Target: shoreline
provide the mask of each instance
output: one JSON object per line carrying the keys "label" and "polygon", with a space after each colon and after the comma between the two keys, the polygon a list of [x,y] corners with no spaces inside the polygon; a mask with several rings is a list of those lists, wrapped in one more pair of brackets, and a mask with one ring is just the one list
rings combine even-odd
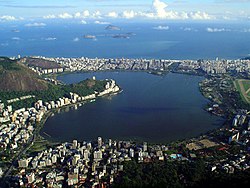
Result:
{"label": "shoreline", "polygon": [[[204,96],[203,93],[200,88],[200,86],[198,83],[198,89],[200,93],[207,101],[207,102],[203,108],[202,106],[202,110],[211,115],[222,119],[222,123],[218,124],[218,126],[217,127],[212,129],[205,132],[200,133],[196,136],[193,136],[181,139],[175,139],[171,141],[169,141],[159,142],[162,143],[162,144],[179,142],[188,141],[191,139],[195,139],[201,136],[206,136],[210,133],[215,131],[225,126],[226,122],[230,121],[227,117],[218,115],[219,114],[212,113],[206,110],[206,106],[208,106],[213,101]],[[86,71],[66,72],[60,73],[55,74],[55,77],[57,80],[58,76],[70,74],[79,74],[90,73],[109,72],[136,72],[143,72],[152,75],[156,76],[160,76],[162,77],[170,73],[174,74],[178,74],[190,76],[195,76],[204,78],[199,82],[199,83],[203,81],[206,77],[206,75],[200,75],[192,73],[178,72],[168,71],[164,71],[163,74],[153,74],[148,71],[134,70],[107,70],[103,71]],[[58,109],[63,109],[67,107],[72,107],[76,105],[86,103],[84,102],[79,102],[79,103],[67,105]],[[118,90],[120,91],[113,94],[113,93],[106,95],[100,97],[102,97],[115,95],[120,93],[124,90]],[[155,144],[158,142],[151,141],[148,143]],[[137,139],[127,139],[129,140],[136,141],[140,141]],[[50,143],[51,139],[50,139],[45,139],[48,140]],[[91,101],[87,101],[88,104]],[[45,120],[44,125],[46,122]],[[139,140],[142,141],[144,140]]]}
{"label": "shoreline", "polygon": [[[98,96],[94,99],[89,99],[85,101],[81,101],[73,104],[66,105],[56,109],[51,109],[50,111],[46,112],[45,116],[45,120],[44,118],[41,120],[42,124],[40,129],[38,133],[38,136],[42,137],[42,138],[51,143],[54,144],[55,140],[54,142],[53,139],[49,139],[45,138],[44,135],[41,134],[42,129],[44,126],[47,120],[56,112],[62,110],[66,108],[70,108],[75,106],[82,105],[93,102],[93,100],[97,100],[103,97],[114,96],[123,92],[123,91],[121,88],[119,91],[110,93],[108,94],[106,94],[102,96]],[[53,138],[48,133],[44,132],[47,137],[49,135],[50,138]],[[58,142],[60,141],[55,141]],[[40,122],[39,124],[41,124]]]}

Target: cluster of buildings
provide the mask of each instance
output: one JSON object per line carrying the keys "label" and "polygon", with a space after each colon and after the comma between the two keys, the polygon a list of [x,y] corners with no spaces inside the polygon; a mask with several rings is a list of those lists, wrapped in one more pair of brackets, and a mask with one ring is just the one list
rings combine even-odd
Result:
{"label": "cluster of buildings", "polygon": [[64,97],[54,101],[44,102],[42,100],[38,100],[34,105],[35,106],[27,109],[23,108],[13,111],[12,106],[5,106],[5,104],[0,101],[0,152],[5,152],[10,149],[11,153],[18,151],[23,144],[31,143],[33,140],[33,131],[35,130],[37,123],[41,122],[42,119],[48,110],[53,109],[59,108],[67,105],[74,104],[79,102],[83,102],[87,100],[95,99],[97,97],[109,94],[117,93],[120,89],[116,84],[114,80],[106,80],[106,84],[104,90],[100,92],[96,92],[92,94],[85,96],[80,96],[75,93],[70,93],[70,98]]}
{"label": "cluster of buildings", "polygon": [[54,148],[50,148],[40,153],[33,157],[20,159],[18,162],[18,173],[15,178],[18,180],[20,186],[40,186],[45,184],[49,187],[61,187],[64,185],[71,186],[104,187],[113,183],[115,177],[124,170],[124,162],[128,161],[135,160],[139,163],[147,163],[156,160],[164,161],[165,160],[189,160],[183,157],[179,154],[168,155],[164,152],[168,151],[168,147],[164,145],[159,145],[149,146],[146,142],[138,145],[129,141],[117,141],[109,139],[104,142],[101,137],[98,137],[97,141],[91,142],[79,142],[75,140],[71,143],[64,143]]}
{"label": "cluster of buildings", "polygon": [[[220,171],[223,172],[230,174],[236,173],[236,171],[244,171],[250,168],[249,159],[248,155],[246,152],[242,151],[241,152],[235,155],[229,155],[228,158],[222,159],[219,161],[215,162],[212,164],[210,164],[210,167],[209,167],[212,172],[216,172],[215,173]],[[221,150],[225,149],[226,148],[221,148]]]}
{"label": "cluster of buildings", "polygon": [[29,66],[30,69],[40,75],[46,74],[59,73],[60,73],[64,72],[64,68],[44,68]]}
{"label": "cluster of buildings", "polygon": [[1,111],[0,116],[4,116],[5,119],[8,119],[8,121],[1,124],[0,125],[0,145],[1,151],[11,150],[13,152],[17,149],[22,145],[27,143],[31,141],[33,136],[33,132],[37,123],[40,122],[45,112],[45,109],[37,109],[33,107],[26,109],[24,108],[13,111],[9,108],[4,108],[2,112]]}
{"label": "cluster of buildings", "polygon": [[232,72],[243,73],[249,73],[250,71],[250,60],[219,60],[218,58],[215,60],[196,60],[198,61],[188,60],[180,61],[179,67],[177,67],[181,70],[185,70],[187,72],[195,70],[200,70],[208,74],[223,74]]}
{"label": "cluster of buildings", "polygon": [[234,141],[241,145],[247,145],[249,144],[250,136],[250,119],[248,122],[247,117],[247,111],[245,111],[241,110],[234,118],[232,122],[232,128],[229,130],[230,134],[229,138],[228,140],[229,144]]}
{"label": "cluster of buildings", "polygon": [[[53,148],[49,148],[32,157],[20,159],[18,162],[17,174],[13,178],[22,186],[42,186],[46,185],[49,187],[75,186],[80,187],[109,187],[124,169],[125,163],[129,161],[135,161],[138,163],[150,163],[158,161],[186,161],[193,162],[199,157],[203,157],[205,160],[208,159],[207,164],[207,169],[215,173],[221,172],[232,173],[249,169],[250,165],[247,151],[243,150],[236,154],[232,154],[226,150],[231,147],[226,143],[216,143],[209,146],[212,143],[211,138],[201,139],[207,147],[196,150],[189,149],[189,153],[183,150],[178,146],[174,147],[165,145],[148,145],[147,142],[139,143],[128,141],[118,141],[109,139],[104,141],[100,136],[96,141],[90,142],[79,142],[75,140],[71,143],[63,143]],[[214,153],[208,153],[213,150],[207,150],[208,147],[216,147],[215,151],[226,151],[226,156],[212,160]]]}
{"label": "cluster of buildings", "polygon": [[61,68],[51,69],[43,69],[36,67],[31,67],[34,71],[40,74],[58,73],[66,71],[74,72],[75,71],[92,71],[115,70],[133,70],[164,71],[169,70],[171,65],[178,62],[178,71],[183,72],[187,72],[202,71],[208,74],[222,74],[234,71],[238,73],[250,72],[250,60],[221,60],[217,58],[214,60],[173,60],[151,59],[132,59],[120,58],[115,59],[95,58],[89,58],[85,57],[77,58],[52,58],[42,57],[34,57],[41,59],[45,61],[49,61],[54,62],[61,66]]}
{"label": "cluster of buildings", "polygon": [[[84,57],[78,58],[55,58],[37,57],[45,60],[55,62],[63,68],[59,70],[62,71],[67,71],[71,72],[78,71],[93,71],[114,70],[147,70],[162,71],[167,70],[169,66],[176,62],[179,62],[176,60],[167,60],[145,59],[128,59],[122,58],[118,59],[92,58],[94,59]],[[54,73],[50,71],[51,72],[43,72],[43,74]]]}

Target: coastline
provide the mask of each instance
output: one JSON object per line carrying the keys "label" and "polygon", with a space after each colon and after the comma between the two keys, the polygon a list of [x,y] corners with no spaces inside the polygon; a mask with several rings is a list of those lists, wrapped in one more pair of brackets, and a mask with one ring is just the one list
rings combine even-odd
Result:
{"label": "coastline", "polygon": [[[111,93],[100,96],[98,96],[94,99],[89,99],[85,101],[81,101],[73,104],[71,104],[64,106],[61,107],[56,109],[51,109],[50,111],[46,112],[45,116],[46,117],[41,120],[42,123],[40,123],[41,125],[41,127],[38,133],[40,137],[41,137],[47,141],[52,143],[52,144],[54,143],[53,139],[49,139],[45,137],[48,136],[51,138],[52,138],[49,134],[45,132],[41,133],[41,131],[47,120],[55,113],[61,110],[68,108],[74,107],[80,105],[82,105],[93,102],[93,100],[97,100],[103,97],[113,96],[119,94],[123,92],[123,91],[120,87],[120,90],[116,92]],[[46,133],[45,134],[45,135],[42,134]]]}
{"label": "coastline", "polygon": [[[218,117],[224,119],[221,121],[223,121],[222,123],[218,123],[218,127],[211,129],[207,131],[203,132],[200,133],[195,136],[189,136],[185,138],[178,139],[170,141],[162,141],[163,144],[168,143],[172,143],[182,141],[187,141],[194,138],[198,138],[199,136],[203,135],[203,136],[209,133],[211,133],[211,131],[215,131],[220,128],[224,126],[225,122],[227,122],[227,119],[224,117],[220,116],[217,114],[211,113],[206,110],[206,106],[208,106],[212,101],[204,96],[200,89],[200,85],[198,85],[198,89],[202,96],[203,98],[207,100],[207,103],[202,108],[204,111],[212,116]],[[72,72],[65,72],[57,74],[56,75],[56,80],[59,76],[63,75],[72,74],[90,73],[107,72],[144,72],[148,74],[151,74],[149,71],[144,71],[136,70],[132,71],[126,70],[125,71],[121,70],[110,70],[112,71],[107,70],[105,71],[86,71],[80,72],[82,71]],[[195,76],[200,77],[202,78],[201,82],[202,81],[206,78],[205,75],[189,74],[178,72],[167,71],[160,75],[158,74],[152,74],[153,75],[162,77],[169,73],[176,74],[191,76]],[[155,144],[157,142],[151,141],[150,142],[151,144]],[[70,107],[74,106],[74,104],[70,105],[65,107]],[[122,92],[122,90],[118,92],[118,93]],[[133,140],[136,141],[138,141],[138,139]],[[79,105],[81,103],[80,101]],[[112,95],[114,94],[109,94]],[[142,141],[144,140],[139,140]],[[116,92],[115,94],[117,94]],[[131,140],[130,138],[129,140]]]}

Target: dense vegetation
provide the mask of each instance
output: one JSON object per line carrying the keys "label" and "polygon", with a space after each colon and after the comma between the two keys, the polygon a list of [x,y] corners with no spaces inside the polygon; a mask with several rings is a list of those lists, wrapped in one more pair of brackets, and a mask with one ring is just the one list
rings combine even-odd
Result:
{"label": "dense vegetation", "polygon": [[94,91],[99,91],[103,90],[106,83],[106,81],[97,81],[89,79],[86,80],[81,82],[77,84],[63,85],[55,85],[49,84],[48,86],[48,90],[40,91],[31,91],[27,92],[21,91],[4,92],[0,92],[0,99],[6,104],[8,99],[12,99],[18,97],[30,95],[35,95],[35,98],[32,98],[12,103],[10,104],[12,105],[14,109],[16,109],[24,107],[31,107],[33,103],[37,101],[38,100],[42,100],[46,102],[53,100],[57,100],[60,98],[69,96],[70,92],[76,93],[82,96],[88,95],[94,93]]}
{"label": "dense vegetation", "polygon": [[222,172],[216,173],[209,171],[205,166],[205,162],[201,159],[194,162],[177,162],[175,161],[146,163],[138,164],[137,162],[133,161],[126,163],[124,168],[124,172],[117,178],[115,183],[113,187],[119,188],[128,187],[152,187],[159,188],[176,187],[174,188],[183,187],[243,187],[247,187],[249,183],[250,173],[249,169],[244,172],[239,171],[234,174],[227,174]]}
{"label": "dense vegetation", "polygon": [[17,62],[16,60],[12,60],[6,57],[0,57],[0,91],[29,91],[46,90],[47,88],[47,82],[41,79],[38,75],[22,64]]}
{"label": "dense vegetation", "polygon": [[0,57],[0,73],[2,73],[7,70],[7,71],[10,70],[20,70],[20,68],[16,63],[16,61],[10,59],[5,57]]}
{"label": "dense vegetation", "polygon": [[14,109],[18,109],[24,107],[30,107],[38,100],[42,100],[46,102],[53,100],[57,100],[60,98],[69,96],[70,92],[76,93],[81,96],[85,96],[94,93],[94,91],[99,91],[103,90],[105,85],[106,81],[85,80],[77,84],[65,85],[57,85],[51,84],[45,81],[39,76],[35,73],[22,64],[18,63],[16,60],[12,60],[6,57],[0,57],[0,100],[6,104],[7,104],[7,100],[13,99],[19,97],[30,95],[34,95],[36,98],[31,98],[11,103]]}

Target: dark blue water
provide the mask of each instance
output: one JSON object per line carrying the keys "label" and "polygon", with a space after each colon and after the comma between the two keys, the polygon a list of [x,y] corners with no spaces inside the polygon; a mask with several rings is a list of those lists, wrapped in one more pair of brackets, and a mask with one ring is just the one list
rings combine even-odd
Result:
{"label": "dark blue water", "polygon": [[198,135],[212,129],[216,128],[222,124],[222,119],[211,115],[202,109],[208,101],[201,95],[198,88],[198,84],[202,79],[202,77],[192,76],[177,74],[169,74],[163,77],[152,75],[142,72],[101,72],[97,73],[88,73],[70,74],[61,76],[58,78],[66,83],[75,83],[95,75],[99,79],[111,78],[115,79],[124,90],[121,94],[111,97],[102,98],[93,103],[86,104],[77,110],[71,110],[68,112],[60,113],[48,119],[42,131],[51,135],[51,139],[59,141],[71,141],[72,139],[85,140],[92,140],[100,136],[104,138],[121,139],[135,139],[153,142],[162,142],[187,138]]}
{"label": "dark blue water", "polygon": [[[120,27],[122,31],[109,31],[105,30],[106,25],[90,24],[82,25],[76,22],[67,23],[47,21],[45,27],[25,27],[25,23],[20,22],[13,24],[2,23],[0,30],[0,55],[6,56],[29,55],[38,55],[54,57],[79,57],[83,56],[92,57],[98,57],[113,58],[115,57],[140,58],[187,59],[214,59],[217,57],[221,58],[236,59],[250,55],[250,32],[243,31],[250,31],[250,23],[175,23],[167,21],[156,23],[132,23],[134,22],[112,23]],[[111,37],[112,34],[124,34],[130,32],[135,33],[128,39],[116,39]],[[221,32],[214,32],[212,33],[207,31],[207,27],[212,28],[224,29],[227,31]],[[87,34],[96,35],[96,40],[89,40],[82,37]],[[157,30],[153,28],[159,26],[168,26],[169,30]],[[72,41],[76,38],[80,38],[78,42]],[[19,30],[20,32],[13,32],[13,30]],[[47,40],[50,38],[55,38],[55,40]],[[189,29],[191,31],[184,31]]]}

